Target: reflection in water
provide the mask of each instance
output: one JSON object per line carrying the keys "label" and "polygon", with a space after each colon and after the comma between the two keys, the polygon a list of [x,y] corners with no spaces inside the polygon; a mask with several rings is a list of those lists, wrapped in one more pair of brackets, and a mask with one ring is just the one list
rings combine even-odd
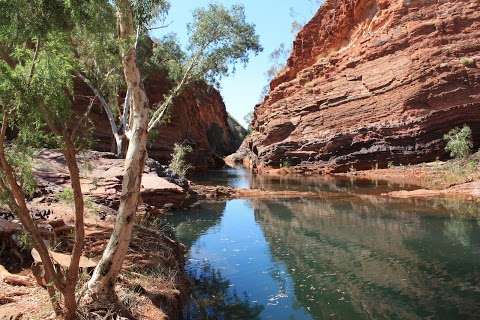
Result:
{"label": "reflection in water", "polygon": [[208,263],[202,263],[195,266],[190,265],[190,277],[193,281],[192,292],[192,300],[185,310],[185,319],[249,319],[253,320],[260,319],[259,317],[264,308],[260,305],[251,303],[246,292],[241,298],[235,291],[232,294],[229,290],[231,285],[229,280],[224,278],[221,272],[212,268]]}
{"label": "reflection in water", "polygon": [[[202,203],[187,212],[174,214],[169,220],[176,228],[179,239],[189,245],[190,249],[187,267],[194,281],[194,299],[185,313],[189,319],[477,319],[480,312],[480,223],[478,205],[470,202],[446,200],[393,200],[366,192],[355,195],[351,193],[341,197],[320,199],[236,200],[226,202]],[[341,186],[343,181],[333,185]]]}
{"label": "reflection in water", "polygon": [[237,188],[247,188],[278,191],[282,191],[286,190],[293,191],[316,192],[320,191],[333,192],[346,192],[379,193],[398,190],[410,190],[416,187],[409,185],[392,183],[388,181],[363,179],[362,178],[322,176],[311,177],[293,176],[269,176],[253,175],[246,170],[238,168],[228,168],[226,169],[212,171],[192,177],[193,182],[209,185],[218,185],[229,186]]}
{"label": "reflection in water", "polygon": [[199,203],[185,214],[175,213],[168,218],[168,223],[175,226],[176,235],[181,241],[185,245],[190,248],[196,240],[210,230],[209,229],[217,225],[220,221],[226,205],[224,202],[212,202],[208,203]]}
{"label": "reflection in water", "polygon": [[252,179],[252,175],[246,170],[234,168],[227,168],[225,169],[217,170],[213,170],[206,173],[201,173],[191,178],[194,182],[206,185],[214,185],[229,186],[237,188],[250,188],[250,182]]}
{"label": "reflection in water", "polygon": [[480,229],[475,220],[456,220],[436,214],[417,216],[414,211],[384,202],[382,207],[386,214],[381,214],[377,203],[360,200],[343,203],[337,199],[336,202],[309,200],[284,201],[284,211],[288,211],[293,219],[279,219],[279,201],[271,202],[259,201],[254,204],[257,222],[261,224],[271,247],[273,256],[286,263],[294,280],[297,299],[310,310],[313,318],[324,319],[332,315],[339,319],[416,319],[421,318],[444,319],[476,319],[480,310]]}

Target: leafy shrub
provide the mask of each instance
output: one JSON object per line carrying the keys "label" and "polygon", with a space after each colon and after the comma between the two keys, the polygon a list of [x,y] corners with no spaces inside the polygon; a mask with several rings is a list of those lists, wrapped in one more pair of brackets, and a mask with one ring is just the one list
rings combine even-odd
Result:
{"label": "leafy shrub", "polygon": [[172,159],[169,165],[169,169],[173,171],[176,174],[181,177],[185,177],[189,171],[193,168],[190,164],[188,164],[186,160],[186,156],[193,151],[192,147],[188,145],[179,144],[175,144],[172,155]]}
{"label": "leafy shrub", "polygon": [[460,63],[465,66],[472,66],[476,63],[475,62],[472,58],[466,57],[464,57],[460,59]]}
{"label": "leafy shrub", "polygon": [[64,188],[61,192],[60,191],[57,195],[58,200],[62,201],[66,203],[73,203],[74,199],[74,194],[72,189],[67,187],[68,188]]}
{"label": "leafy shrub", "polygon": [[[37,186],[33,171],[32,163],[33,163],[32,157],[34,152],[32,148],[26,147],[20,144],[12,144],[7,146],[5,150],[7,161],[14,169],[14,173],[17,178],[20,185],[25,195],[30,196],[35,192]],[[3,192],[0,195],[0,203],[6,204],[8,196]],[[3,173],[1,173],[0,177],[6,185],[6,179]]]}
{"label": "leafy shrub", "polygon": [[444,135],[444,139],[447,143],[445,150],[450,153],[451,156],[455,158],[466,158],[471,152],[473,146],[472,139],[472,133],[470,128],[466,125],[462,128],[457,127],[453,129]]}
{"label": "leafy shrub", "polygon": [[282,161],[280,165],[281,168],[287,168],[291,167],[291,164],[289,160],[287,159],[286,159]]}
{"label": "leafy shrub", "polygon": [[21,249],[25,251],[30,251],[33,247],[33,240],[30,235],[26,232],[25,233],[24,231],[20,233],[19,238],[19,244]]}

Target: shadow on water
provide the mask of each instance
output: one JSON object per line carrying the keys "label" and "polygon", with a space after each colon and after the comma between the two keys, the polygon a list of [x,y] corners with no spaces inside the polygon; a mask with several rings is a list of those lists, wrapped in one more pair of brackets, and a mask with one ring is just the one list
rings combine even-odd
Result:
{"label": "shadow on water", "polygon": [[211,228],[217,225],[221,219],[226,206],[225,202],[207,202],[203,203],[199,203],[187,212],[176,212],[168,217],[166,221],[169,224],[175,227],[176,238],[185,245],[190,248],[197,239],[206,233]]}
{"label": "shadow on water", "polygon": [[248,319],[255,320],[260,319],[260,315],[264,308],[263,306],[257,304],[251,303],[248,295],[245,291],[240,297],[235,291],[230,290],[231,284],[229,280],[224,277],[220,271],[216,270],[207,263],[203,263],[195,267],[191,265],[189,275],[193,283],[191,297],[191,301],[184,312],[185,319],[210,319],[214,320],[219,319]]}
{"label": "shadow on water", "polygon": [[[459,200],[437,199],[433,200],[393,199],[375,195],[376,186],[362,184],[354,186],[345,185],[345,181],[326,183],[322,178],[320,182],[290,185],[291,188],[323,188],[327,185],[337,191],[350,190],[345,196],[319,199],[239,200],[200,203],[190,210],[176,213],[167,219],[175,228],[179,239],[190,247],[187,267],[193,282],[193,299],[185,311],[186,319],[464,319],[477,319],[480,312],[480,213],[478,204]],[[263,186],[276,183],[269,179]]]}

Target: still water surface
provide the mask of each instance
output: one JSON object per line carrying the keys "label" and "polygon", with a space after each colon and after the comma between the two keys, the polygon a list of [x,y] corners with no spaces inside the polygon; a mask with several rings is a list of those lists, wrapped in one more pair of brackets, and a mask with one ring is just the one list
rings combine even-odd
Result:
{"label": "still water surface", "polygon": [[191,302],[184,311],[187,319],[480,319],[480,218],[479,205],[455,200],[394,200],[379,196],[381,192],[408,187],[379,182],[324,178],[280,178],[250,177],[244,170],[230,169],[198,178],[203,183],[222,184],[271,190],[329,191],[339,193],[337,197],[314,199],[235,200],[224,202],[204,202],[185,212],[175,212],[167,221],[175,228],[178,238],[189,247],[187,269],[194,283]]}

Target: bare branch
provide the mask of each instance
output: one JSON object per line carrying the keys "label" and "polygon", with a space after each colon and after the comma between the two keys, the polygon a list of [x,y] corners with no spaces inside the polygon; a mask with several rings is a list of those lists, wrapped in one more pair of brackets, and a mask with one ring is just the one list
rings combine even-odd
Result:
{"label": "bare branch", "polygon": [[40,44],[39,45],[39,41],[37,38],[36,42],[34,54],[33,58],[32,63],[29,74],[27,86],[30,86],[31,81],[35,70],[36,62],[38,55]]}
{"label": "bare branch", "polygon": [[162,104],[154,113],[148,125],[148,131],[151,131],[159,122],[161,120],[173,101],[175,97],[177,97],[183,87],[188,81],[191,75],[193,69],[200,56],[200,52],[198,52],[191,60],[184,74],[182,80],[178,84],[171,92],[167,98]]}
{"label": "bare branch", "polygon": [[49,127],[54,133],[59,135],[63,135],[63,130],[59,127],[57,125],[54,119],[54,117],[51,113],[49,109],[45,106],[43,101],[37,101],[37,105],[41,110],[43,114],[43,116]]}
{"label": "bare branch", "polygon": [[119,131],[112,111],[110,107],[107,103],[106,101],[96,88],[93,85],[89,79],[79,72],[78,71],[77,75],[88,86],[99,100],[104,110],[107,115],[113,133],[116,139],[119,134]]}
{"label": "bare branch", "polygon": [[168,24],[154,27],[147,28],[148,31],[167,28],[174,23],[173,22],[173,21],[169,23]]}
{"label": "bare branch", "polygon": [[138,48],[138,46],[140,34],[140,26],[137,26],[136,35],[134,47],[136,51]]}
{"label": "bare branch", "polygon": [[88,105],[86,112],[85,110],[85,112],[77,122],[73,129],[72,128],[72,132],[71,136],[74,137],[79,129],[83,124],[84,122],[88,117],[90,113],[93,108],[94,103],[96,99],[96,96],[90,99],[89,107]]}
{"label": "bare branch", "polygon": [[125,96],[123,112],[121,120],[121,128],[122,126],[124,132],[126,132],[128,131],[130,126],[129,119],[130,104],[131,96],[131,92],[132,92],[131,88],[128,88]]}
{"label": "bare branch", "polygon": [[8,114],[4,108],[3,112],[2,127],[1,126],[0,137],[0,144],[3,148],[3,146],[5,142],[6,131],[8,126]]}
{"label": "bare branch", "polygon": [[74,196],[75,218],[75,239],[74,246],[72,250],[72,257],[68,269],[66,277],[66,285],[67,289],[65,294],[70,296],[65,298],[65,303],[67,303],[67,298],[69,303],[75,304],[75,287],[78,281],[79,267],[79,263],[84,246],[85,231],[84,228],[84,202],[80,179],[80,174],[76,157],[76,150],[73,141],[69,136],[63,138],[65,142],[63,151],[70,175],[70,180]]}
{"label": "bare branch", "polygon": [[109,78],[111,74],[115,71],[116,67],[113,67],[112,69],[108,71],[105,75],[104,80],[101,87],[99,88],[102,89],[103,87],[103,86],[108,78]]}

